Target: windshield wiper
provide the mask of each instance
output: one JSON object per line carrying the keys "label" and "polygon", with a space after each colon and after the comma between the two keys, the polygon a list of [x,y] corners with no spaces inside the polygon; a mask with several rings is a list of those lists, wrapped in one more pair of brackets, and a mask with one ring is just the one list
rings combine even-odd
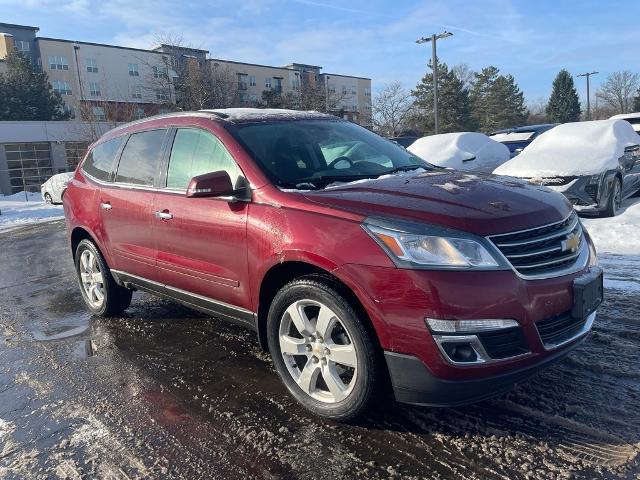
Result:
{"label": "windshield wiper", "polygon": [[408,171],[415,170],[420,168],[424,168],[426,169],[430,167],[423,165],[404,165],[406,166],[401,166],[393,168],[382,173],[381,175],[383,175],[395,173]]}
{"label": "windshield wiper", "polygon": [[309,187],[318,189],[321,186],[325,186],[333,182],[347,182],[364,179],[371,179],[375,178],[387,172],[382,173],[368,174],[336,175],[324,175],[302,178],[286,182],[279,182],[279,185],[284,187],[288,186],[292,186],[299,189],[309,189]]}

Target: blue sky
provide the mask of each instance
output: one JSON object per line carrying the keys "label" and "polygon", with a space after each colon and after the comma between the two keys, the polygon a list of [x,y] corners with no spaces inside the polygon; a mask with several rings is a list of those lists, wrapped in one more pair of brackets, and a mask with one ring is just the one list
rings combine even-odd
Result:
{"label": "blue sky", "polygon": [[[566,68],[573,74],[594,70],[602,72],[592,79],[596,87],[610,72],[627,69],[640,73],[640,1],[567,1],[557,0],[519,1],[499,0],[483,1],[337,0],[213,0],[208,2],[189,0],[68,0],[0,0],[4,14],[0,21],[40,26],[39,35],[148,48],[152,45],[156,34],[182,35],[190,45],[210,50],[212,56],[248,62],[282,65],[293,61],[321,65],[327,73],[353,74],[372,78],[375,90],[391,80],[399,80],[410,89],[425,74],[430,45],[415,45],[416,38],[447,29],[455,35],[438,43],[438,56],[449,64],[466,63],[475,70],[492,64],[514,76],[531,104],[549,95],[552,80],[560,68]],[[579,94],[584,95],[584,79],[578,79]]]}

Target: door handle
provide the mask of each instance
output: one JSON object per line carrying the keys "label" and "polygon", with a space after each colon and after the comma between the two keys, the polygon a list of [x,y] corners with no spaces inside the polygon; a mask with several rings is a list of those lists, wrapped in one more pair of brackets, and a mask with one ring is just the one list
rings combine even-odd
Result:
{"label": "door handle", "polygon": [[156,211],[155,214],[156,217],[163,220],[168,220],[173,218],[173,216],[170,212],[166,211]]}
{"label": "door handle", "polygon": [[108,202],[104,202],[100,204],[100,207],[105,210],[110,210],[112,209],[112,205]]}

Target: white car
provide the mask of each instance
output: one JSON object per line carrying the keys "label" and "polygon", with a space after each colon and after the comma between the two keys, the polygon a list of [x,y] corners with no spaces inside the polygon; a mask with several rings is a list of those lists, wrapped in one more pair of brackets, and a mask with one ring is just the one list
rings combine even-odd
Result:
{"label": "white car", "polygon": [[636,133],[640,134],[640,111],[635,113],[630,113],[614,115],[609,119],[620,119],[625,120],[629,122]]}
{"label": "white car", "polygon": [[54,175],[42,184],[41,189],[42,196],[46,203],[53,204],[61,204],[63,195],[68,183],[74,175],[74,172],[66,172]]}
{"label": "white car", "polygon": [[484,134],[471,132],[452,133],[433,135],[420,138],[407,148],[410,152],[428,162],[439,166],[479,173],[490,173],[500,165],[509,160],[510,154],[508,147],[501,143],[495,141]]}

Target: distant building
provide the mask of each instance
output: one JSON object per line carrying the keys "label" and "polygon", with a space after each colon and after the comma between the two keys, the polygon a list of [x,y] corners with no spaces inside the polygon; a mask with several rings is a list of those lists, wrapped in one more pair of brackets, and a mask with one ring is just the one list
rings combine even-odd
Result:
{"label": "distant building", "polygon": [[148,50],[119,46],[36,36],[38,27],[0,23],[0,72],[5,68],[2,59],[13,49],[21,50],[47,73],[52,87],[61,94],[66,106],[75,118],[96,121],[127,121],[172,109],[176,103],[176,84],[179,80],[179,74],[190,61],[208,66],[214,74],[214,83],[224,73],[225,80],[232,85],[233,106],[258,106],[262,101],[263,92],[300,95],[311,87],[325,97],[323,109],[366,126],[371,126],[371,79],[352,76],[321,73],[322,67],[297,63],[292,63],[281,67],[208,58],[209,51],[165,44]]}

